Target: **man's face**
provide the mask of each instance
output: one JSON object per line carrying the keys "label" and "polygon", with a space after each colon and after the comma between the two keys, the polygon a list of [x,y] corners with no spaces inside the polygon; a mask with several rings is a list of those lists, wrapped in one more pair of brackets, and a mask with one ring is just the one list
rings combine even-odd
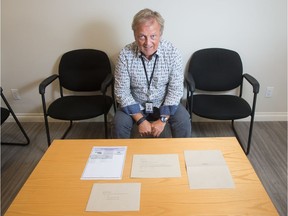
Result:
{"label": "man's face", "polygon": [[160,28],[161,30],[161,28],[158,22],[153,19],[152,19],[148,21],[137,26],[137,27],[134,33],[135,40],[141,52],[144,54],[146,58],[150,59],[155,52],[157,51],[159,43],[161,36]]}

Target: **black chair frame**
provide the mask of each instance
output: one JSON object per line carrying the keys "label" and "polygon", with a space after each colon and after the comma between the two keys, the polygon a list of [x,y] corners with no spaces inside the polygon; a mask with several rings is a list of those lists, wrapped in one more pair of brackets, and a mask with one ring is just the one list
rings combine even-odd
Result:
{"label": "black chair frame", "polygon": [[[66,97],[64,94],[64,88],[61,84],[60,75],[58,74],[53,74],[42,81],[39,86],[39,92],[41,95],[42,104],[44,117],[46,131],[47,137],[48,146],[50,146],[51,142],[50,132],[49,128],[48,117],[49,117],[46,103],[45,92],[47,87],[54,82],[58,80],[59,84],[59,88],[60,98],[62,98]],[[101,85],[101,87],[100,91],[102,95],[105,99],[105,105],[106,107],[108,103],[106,101],[107,101],[106,94],[108,87],[111,86],[111,97],[113,102],[112,102],[114,109],[115,112],[116,110],[114,96],[114,78],[112,74],[113,73],[108,73]],[[67,135],[71,129],[74,121],[69,119],[69,125],[60,139],[64,139]],[[108,113],[104,113],[105,134],[105,138],[108,138],[107,116]],[[83,119],[78,119],[81,120]]]}
{"label": "black chair frame", "polygon": [[[47,108],[46,104],[45,93],[46,87],[56,80],[59,79],[59,75],[55,74],[54,74],[42,81],[39,86],[39,92],[41,95],[43,110],[45,125],[47,137],[48,146],[50,146],[51,142],[49,126],[48,119]],[[101,91],[105,97],[107,89],[109,85],[111,85],[113,101],[114,101],[114,90],[113,86],[114,86],[113,82],[114,82],[113,76],[112,74],[105,78],[107,79],[103,82]],[[62,136],[61,139],[65,139],[65,138],[71,129],[73,125],[73,120],[69,120],[69,125]],[[107,113],[104,114],[105,130],[105,135],[106,139],[108,137],[107,118]],[[63,91],[63,87],[60,85],[60,97],[64,97]],[[114,108],[114,111],[116,111],[115,103],[113,102]]]}
{"label": "black chair frame", "polygon": [[[251,109],[250,122],[248,138],[246,149],[240,139],[234,124],[234,121],[237,119],[232,119],[231,121],[231,125],[236,138],[240,144],[241,148],[242,148],[246,155],[248,155],[250,151],[251,142],[253,127],[255,112],[256,105],[257,95],[259,92],[260,86],[258,81],[252,76],[246,73],[242,75],[242,80],[241,85],[237,88],[239,88],[239,95],[237,95],[241,98],[242,97],[243,85],[243,81],[245,80],[252,86],[253,90],[253,99]],[[185,82],[187,90],[187,94],[186,96],[187,100],[186,103],[186,108],[189,112],[192,120],[193,106],[193,96],[195,95],[196,91],[196,85],[192,75],[188,73],[185,76]],[[214,120],[222,120],[220,119],[214,118],[216,119]],[[199,117],[204,117],[205,119],[205,116],[201,116]]]}
{"label": "black chair frame", "polygon": [[[25,138],[26,140],[26,141],[22,143],[16,142],[2,142],[2,137],[1,140],[1,144],[8,145],[12,144],[17,145],[25,146],[29,144],[30,142],[30,140],[28,136],[23,127],[19,121],[13,110],[7,100],[3,92],[2,86],[1,88],[0,86],[1,92],[1,97],[5,104],[7,108],[1,107],[1,109],[3,109],[11,114]],[[1,116],[1,125],[2,125],[9,116],[8,114],[6,118],[6,119],[2,119],[3,116]]]}

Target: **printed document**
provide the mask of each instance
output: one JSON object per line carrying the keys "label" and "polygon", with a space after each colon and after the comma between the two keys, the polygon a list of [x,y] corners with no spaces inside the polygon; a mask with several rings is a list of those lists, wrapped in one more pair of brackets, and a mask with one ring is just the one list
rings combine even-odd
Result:
{"label": "printed document", "polygon": [[190,189],[209,189],[230,188],[234,188],[234,183],[228,167],[222,154],[221,150],[185,150],[184,153]]}
{"label": "printed document", "polygon": [[99,179],[97,180],[121,179],[125,162],[126,152],[127,148],[126,146],[116,147],[102,147],[96,146],[98,147],[93,147],[83,173],[81,177],[82,180],[88,180]]}
{"label": "printed document", "polygon": [[181,173],[180,168],[178,154],[145,154],[141,155],[134,155],[133,158],[131,176],[133,178],[164,178],[181,177]]}
{"label": "printed document", "polygon": [[94,183],[86,208],[86,211],[111,212],[110,211],[140,211],[140,197],[141,183]]}

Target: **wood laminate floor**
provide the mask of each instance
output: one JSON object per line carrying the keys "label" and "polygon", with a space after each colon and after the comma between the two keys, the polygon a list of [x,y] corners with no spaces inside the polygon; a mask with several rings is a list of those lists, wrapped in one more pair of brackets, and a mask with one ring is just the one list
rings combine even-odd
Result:
{"label": "wood laminate floor", "polygon": [[[279,215],[283,216],[287,216],[287,122],[255,122],[251,148],[250,153],[248,157],[271,199],[278,211]],[[25,146],[7,145],[1,145],[1,211],[3,215],[47,149],[47,144],[44,123],[26,123],[22,123],[31,141],[29,145]],[[230,123],[226,122],[222,123],[214,122],[197,122],[193,124],[193,137],[217,137],[234,136]],[[88,138],[93,139],[105,138],[104,133],[104,127],[103,123],[95,122],[83,122],[81,123],[75,123],[71,131],[66,138],[71,139],[75,138],[84,139]],[[3,123],[1,130],[1,137],[2,141],[19,141],[24,140],[15,123]],[[51,123],[51,139],[60,138],[69,123]],[[236,122],[236,126],[240,138],[245,144],[248,134],[248,122]]]}

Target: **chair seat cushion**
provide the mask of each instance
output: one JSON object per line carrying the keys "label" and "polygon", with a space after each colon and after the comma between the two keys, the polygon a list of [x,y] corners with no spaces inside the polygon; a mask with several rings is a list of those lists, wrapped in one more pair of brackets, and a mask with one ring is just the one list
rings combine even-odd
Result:
{"label": "chair seat cushion", "polygon": [[3,107],[1,107],[1,126],[3,122],[4,123],[9,116],[10,115],[10,111],[7,109]]}
{"label": "chair seat cushion", "polygon": [[[82,120],[96,117],[105,113],[108,113],[113,103],[111,97],[107,96],[99,95],[93,96],[64,96],[66,97],[56,99],[49,107],[47,111],[48,115],[49,116],[56,119],[67,120]],[[107,104],[105,107],[105,99]]]}
{"label": "chair seat cushion", "polygon": [[193,113],[199,116],[217,120],[231,120],[245,118],[251,115],[251,107],[244,99],[237,96],[231,95],[210,95],[201,94],[193,96]]}

